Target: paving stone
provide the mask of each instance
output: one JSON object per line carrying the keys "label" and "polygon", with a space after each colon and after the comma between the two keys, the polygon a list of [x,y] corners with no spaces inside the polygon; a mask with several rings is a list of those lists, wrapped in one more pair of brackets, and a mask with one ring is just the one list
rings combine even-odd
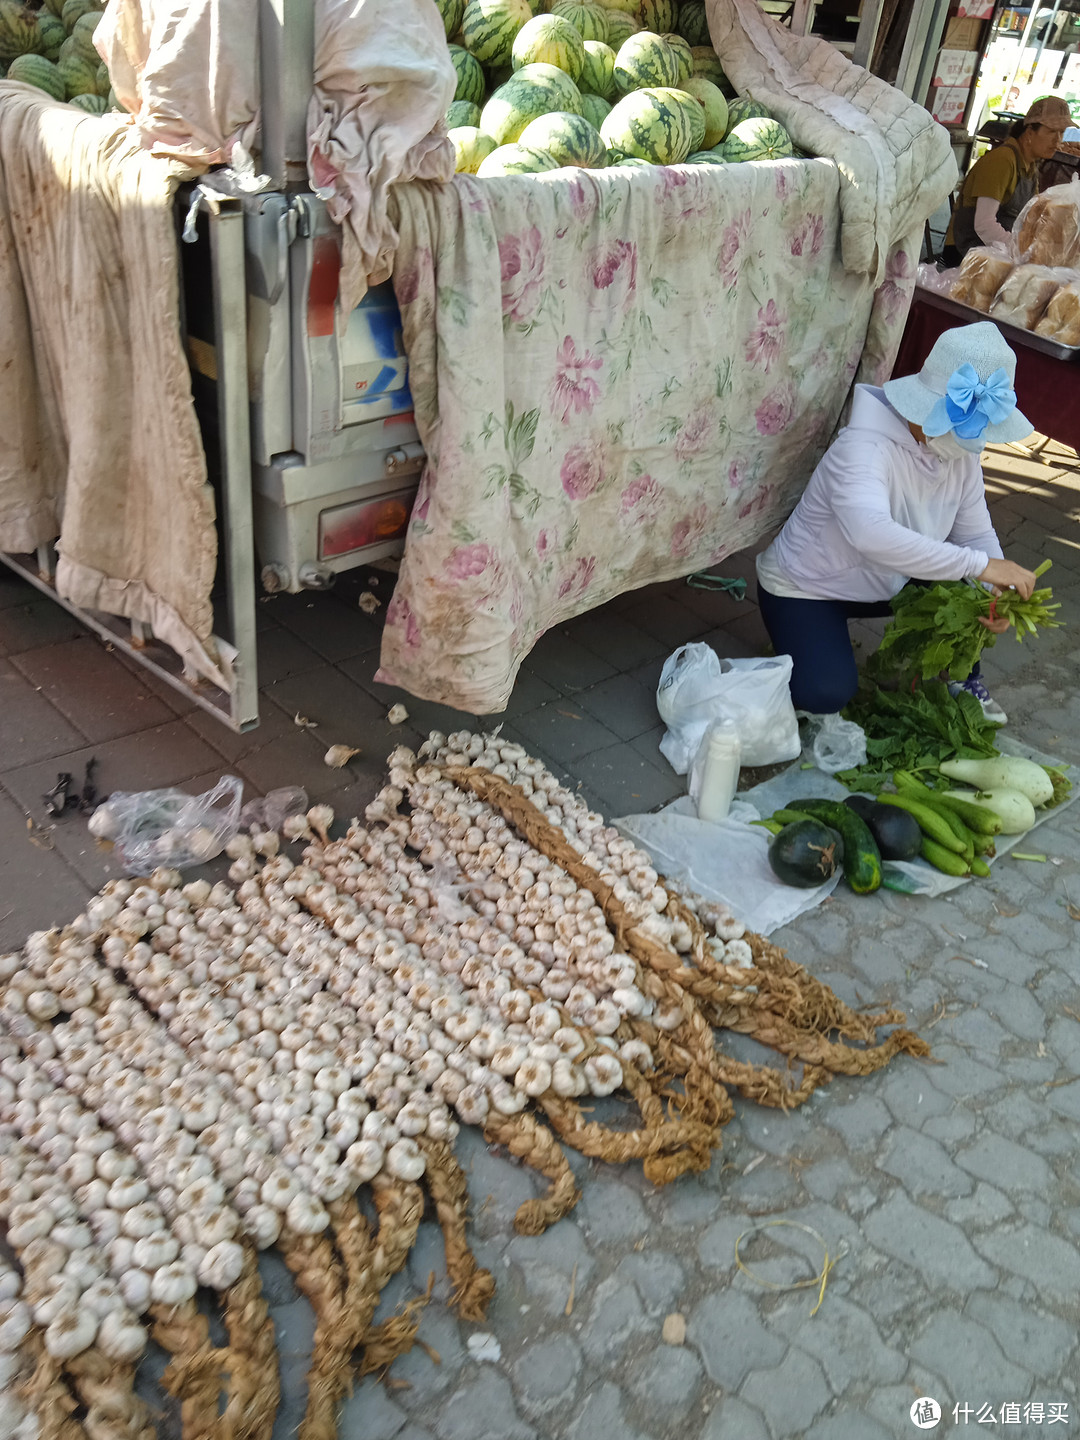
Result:
{"label": "paving stone", "polygon": [[701,1184],[697,1177],[688,1175],[681,1178],[679,1184],[661,1187],[650,1205],[651,1213],[660,1215],[663,1226],[675,1229],[691,1226],[695,1231],[705,1227],[717,1213],[718,1203],[715,1192]]}
{"label": "paving stone", "polygon": [[1047,1017],[1030,991],[1023,985],[1010,983],[1000,995],[986,1001],[987,1008],[1012,1035],[1035,1042],[1043,1041],[1047,1032]]}
{"label": "paving stone", "polygon": [[1078,1337],[1074,1326],[1044,1312],[1038,1312],[998,1293],[982,1292],[969,1297],[964,1313],[991,1331],[1004,1352],[1016,1364],[1046,1380],[1053,1380],[1068,1374],[1070,1356],[1077,1350]]}
{"label": "paving stone", "polygon": [[[656,588],[651,593],[646,592],[638,602],[625,608],[622,613],[625,619],[666,645],[670,654],[680,646],[696,639],[711,627],[670,592]],[[734,622],[729,629],[736,629]]]}
{"label": "paving stone", "polygon": [[667,804],[685,793],[685,780],[645,758],[628,752],[625,745],[619,744],[599,749],[575,762],[575,772],[579,778],[584,792],[590,796],[602,813],[612,819],[633,814],[647,813]]}
{"label": "paving stone", "polygon": [[1074,1296],[1080,1287],[1080,1254],[1075,1247],[1059,1237],[1028,1223],[1007,1228],[1000,1227],[988,1234],[974,1237],[974,1244],[979,1253],[993,1264],[1033,1282],[1041,1294],[1050,1297]]}
{"label": "paving stone", "polygon": [[892,1123],[892,1117],[881,1097],[864,1088],[844,1103],[837,1103],[823,1112],[822,1119],[827,1126],[839,1134],[848,1148],[858,1151],[876,1143]]}
{"label": "paving stone", "polygon": [[924,1072],[934,1088],[947,1095],[963,1097],[976,1093],[991,1094],[1002,1088],[1003,1082],[999,1073],[971,1058],[951,1045],[942,1044],[935,1047],[935,1056],[941,1063],[928,1069]]}
{"label": "paving stone", "polygon": [[775,1435],[801,1436],[830,1400],[831,1394],[820,1366],[814,1359],[798,1349],[792,1348],[775,1369],[754,1371],[747,1380],[742,1392],[745,1399],[761,1411]]}
{"label": "paving stone", "polygon": [[735,1270],[734,1251],[735,1243],[747,1226],[745,1213],[719,1216],[701,1235],[697,1246],[698,1256],[702,1264],[710,1269],[728,1273]]}
{"label": "paving stone", "polygon": [[578,693],[577,702],[590,714],[621,740],[630,740],[655,727],[657,720],[655,692],[643,686],[629,675],[620,674]]}
{"label": "paving stone", "polygon": [[971,1196],[950,1202],[945,1208],[945,1214],[949,1221],[964,1227],[966,1233],[997,1224],[1014,1213],[1014,1208],[1010,1200],[1002,1192],[987,1184],[979,1183]]}
{"label": "paving stone", "polygon": [[580,1338],[585,1355],[592,1362],[606,1366],[620,1359],[628,1342],[654,1329],[654,1322],[648,1318],[634,1284],[613,1276],[600,1282],[594,1289],[587,1323],[582,1322]]}
{"label": "paving stone", "polygon": [[345,1438],[351,1435],[363,1436],[363,1440],[393,1440],[402,1431],[408,1420],[406,1412],[391,1399],[383,1385],[370,1377],[355,1388],[342,1404],[338,1420],[338,1433]]}
{"label": "paving stone", "polygon": [[1047,1096],[1047,1102],[1051,1108],[1074,1120],[1080,1120],[1080,1081],[1076,1081],[1068,1085],[1049,1092]]}
{"label": "paving stone", "polygon": [[825,1417],[817,1421],[806,1434],[805,1440],[893,1440],[899,1431],[887,1431],[863,1414],[848,1412],[844,1412]]}
{"label": "paving stone", "polygon": [[377,650],[381,642],[385,609],[371,616],[360,610],[354,600],[351,604],[335,592],[275,596],[265,607],[271,617],[322,658],[335,663],[360,654]]}
{"label": "paving stone", "polygon": [[84,743],[83,734],[71,724],[40,690],[8,661],[0,660],[0,713],[4,719],[4,743],[0,751],[0,771],[11,771],[65,751],[76,749]]}
{"label": "paving stone", "polygon": [[484,1364],[476,1377],[465,1384],[450,1397],[435,1423],[435,1431],[441,1440],[534,1440],[538,1432],[516,1415],[510,1383],[490,1366]]}
{"label": "paving stone", "polygon": [[700,1440],[773,1440],[760,1413],[735,1395],[725,1395],[711,1412],[700,1434]]}
{"label": "paving stone", "polygon": [[0,608],[0,641],[8,654],[12,656],[88,635],[93,633],[61,605],[36,590],[27,588],[29,599]]}
{"label": "paving stone", "polygon": [[1040,1157],[1024,1147],[991,1132],[980,1136],[971,1146],[957,1154],[956,1160],[958,1165],[1009,1193],[1017,1191],[1044,1192],[1051,1182],[1051,1169]]}
{"label": "paving stone", "polygon": [[513,1381],[519,1404],[529,1418],[537,1421],[574,1401],[582,1366],[581,1350],[576,1341],[565,1335],[557,1335],[540,1341],[525,1348],[515,1361],[512,1368]]}
{"label": "paving stone", "polygon": [[547,632],[537,643],[524,662],[526,667],[565,695],[592,686],[617,672],[615,666],[574,639],[562,630],[556,629]]}
{"label": "paving stone", "polygon": [[618,1277],[628,1280],[634,1285],[648,1315],[661,1319],[671,1312],[679,1310],[685,1294],[687,1276],[682,1264],[671,1254],[650,1252],[628,1254],[621,1262],[616,1273]]}
{"label": "paving stone", "polygon": [[933,1317],[910,1345],[911,1357],[933,1367],[947,1377],[953,1395],[960,1400],[996,1401],[1025,1398],[1031,1384],[1031,1376],[1007,1358],[989,1330],[953,1310],[942,1310]]}
{"label": "paving stone", "polygon": [[588,1252],[582,1233],[577,1227],[564,1222],[540,1237],[517,1237],[513,1243],[514,1264],[520,1269],[529,1303],[536,1305],[550,1316],[556,1317],[564,1314],[573,1277],[576,1296],[587,1297],[596,1262]]}
{"label": "paving stone", "polygon": [[970,1193],[973,1188],[972,1180],[952,1162],[943,1146],[937,1141],[905,1126],[899,1126],[887,1136],[878,1159],[879,1168],[899,1179],[912,1196],[928,1195],[959,1196]]}
{"label": "paving stone", "polygon": [[869,1213],[864,1223],[864,1231],[874,1246],[919,1271],[929,1285],[962,1292],[992,1283],[992,1272],[976,1253],[960,1229],[910,1201],[901,1194],[894,1194],[878,1209]]}
{"label": "paving stone", "polygon": [[466,1356],[457,1321],[446,1310],[436,1306],[427,1306],[420,1313],[418,1337],[440,1357],[437,1364],[423,1347],[418,1345],[394,1362],[392,1374],[395,1381],[404,1383],[403,1388],[394,1392],[395,1401],[412,1415],[422,1412],[434,1401],[441,1398],[459,1379]]}
{"label": "paving stone", "polygon": [[535,745],[571,769],[581,779],[583,759],[591,753],[611,745],[613,737],[610,731],[578,705],[574,696],[554,701],[517,719],[514,727],[530,745]]}
{"label": "paving stone", "polygon": [[755,1304],[744,1295],[734,1292],[706,1296],[695,1308],[688,1319],[688,1341],[699,1351],[710,1380],[728,1390],[737,1390],[752,1370],[779,1365],[787,1346],[762,1325]]}
{"label": "paving stone", "polygon": [[[13,663],[31,685],[63,714],[81,735],[92,742],[109,739],[171,720],[174,712],[150,692],[149,688],[121,664],[116,654],[109,653],[96,635],[86,634],[76,639],[19,654]],[[0,695],[7,701],[7,689],[0,689]]]}
{"label": "paving stone", "polygon": [[518,672],[510,699],[504,711],[484,717],[485,729],[511,720],[559,697],[560,691],[524,666]]}
{"label": "paving stone", "polygon": [[613,1440],[643,1440],[643,1433],[625,1417],[621,1393],[616,1385],[606,1382],[593,1387],[586,1395],[579,1412],[566,1430],[566,1440],[598,1440],[602,1437],[609,1437]]}
{"label": "paving stone", "polygon": [[697,1404],[704,1380],[703,1366],[696,1353],[686,1346],[661,1345],[636,1366],[628,1387],[636,1419],[663,1435],[670,1435],[683,1424]]}
{"label": "paving stone", "polygon": [[931,1139],[940,1142],[949,1148],[974,1135],[977,1127],[976,1116],[967,1109],[956,1107],[946,1114],[932,1116],[925,1121],[922,1127],[922,1133]]}
{"label": "paving stone", "polygon": [[49,928],[58,922],[65,923],[80,912],[92,892],[79,878],[56,851],[31,844],[22,809],[0,790],[0,854],[3,858],[4,889],[0,898],[0,951],[20,949],[30,932]]}
{"label": "paving stone", "polygon": [[325,668],[326,661],[318,652],[303,643],[288,630],[280,626],[257,633],[256,657],[257,677],[261,688],[286,679]]}
{"label": "paving stone", "polygon": [[830,1283],[828,1300],[814,1316],[809,1315],[803,1301],[773,1316],[771,1324],[792,1343],[816,1358],[821,1363],[832,1391],[839,1396],[856,1384],[869,1385],[889,1384],[900,1380],[907,1368],[907,1356],[885,1344],[873,1319],[862,1307],[834,1293]]}
{"label": "paving stone", "polygon": [[605,608],[577,618],[568,628],[572,639],[621,672],[630,672],[659,657],[666,658],[669,648],[667,644],[618,613]]}

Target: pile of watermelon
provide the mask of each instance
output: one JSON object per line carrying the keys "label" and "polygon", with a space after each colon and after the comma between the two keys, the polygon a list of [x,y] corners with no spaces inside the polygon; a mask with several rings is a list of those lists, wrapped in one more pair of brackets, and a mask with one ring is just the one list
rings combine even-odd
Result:
{"label": "pile of watermelon", "polygon": [[107,67],[94,48],[93,37],[104,7],[104,0],[48,0],[36,11],[14,0],[0,0],[0,76],[35,86],[58,101],[66,101],[92,115],[120,109],[111,85]]}
{"label": "pile of watermelon", "polygon": [[446,118],[458,171],[487,176],[539,172],[569,165],[583,167],[723,163],[791,157],[796,152],[784,127],[750,96],[737,97],[710,42],[705,0],[437,0],[459,84]]}

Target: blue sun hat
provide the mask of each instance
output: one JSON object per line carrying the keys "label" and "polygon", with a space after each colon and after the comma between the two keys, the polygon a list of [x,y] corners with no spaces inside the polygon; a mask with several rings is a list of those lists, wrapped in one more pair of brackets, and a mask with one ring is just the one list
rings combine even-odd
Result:
{"label": "blue sun hat", "polygon": [[1025,438],[1035,428],[1016,407],[1015,380],[1016,356],[993,323],[986,320],[948,330],[938,338],[919,373],[886,381],[883,387],[887,400],[902,417],[919,426],[929,439],[952,433],[960,447],[975,454],[991,443],[1008,443]]}

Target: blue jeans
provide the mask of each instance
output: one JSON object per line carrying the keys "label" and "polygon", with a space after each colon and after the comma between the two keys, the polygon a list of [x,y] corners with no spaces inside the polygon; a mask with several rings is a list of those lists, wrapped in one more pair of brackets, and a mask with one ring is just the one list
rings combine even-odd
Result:
{"label": "blue jeans", "polygon": [[[791,696],[795,708],[813,713],[828,714],[842,710],[855,695],[858,684],[857,668],[848,627],[849,620],[855,618],[893,616],[889,602],[866,602],[800,599],[776,596],[758,584],[758,601],[762,617],[776,654],[792,656]],[[971,675],[978,676],[980,668],[977,664]]]}

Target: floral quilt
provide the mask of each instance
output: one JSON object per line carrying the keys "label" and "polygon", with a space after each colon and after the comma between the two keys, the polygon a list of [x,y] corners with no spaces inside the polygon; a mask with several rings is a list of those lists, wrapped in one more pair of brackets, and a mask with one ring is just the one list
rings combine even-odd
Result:
{"label": "floral quilt", "polygon": [[838,256],[838,169],[830,160],[792,160],[762,164],[566,172],[483,180],[460,174],[447,186],[409,184],[396,189],[400,244],[394,277],[410,363],[417,422],[427,453],[395,596],[388,610],[378,679],[468,712],[488,714],[505,708],[521,661],[545,630],[626,590],[708,567],[759,539],[789,512],[831,436],[853,380],[888,375],[914,281],[913,240],[896,246],[877,292],[867,276],[846,272]]}

